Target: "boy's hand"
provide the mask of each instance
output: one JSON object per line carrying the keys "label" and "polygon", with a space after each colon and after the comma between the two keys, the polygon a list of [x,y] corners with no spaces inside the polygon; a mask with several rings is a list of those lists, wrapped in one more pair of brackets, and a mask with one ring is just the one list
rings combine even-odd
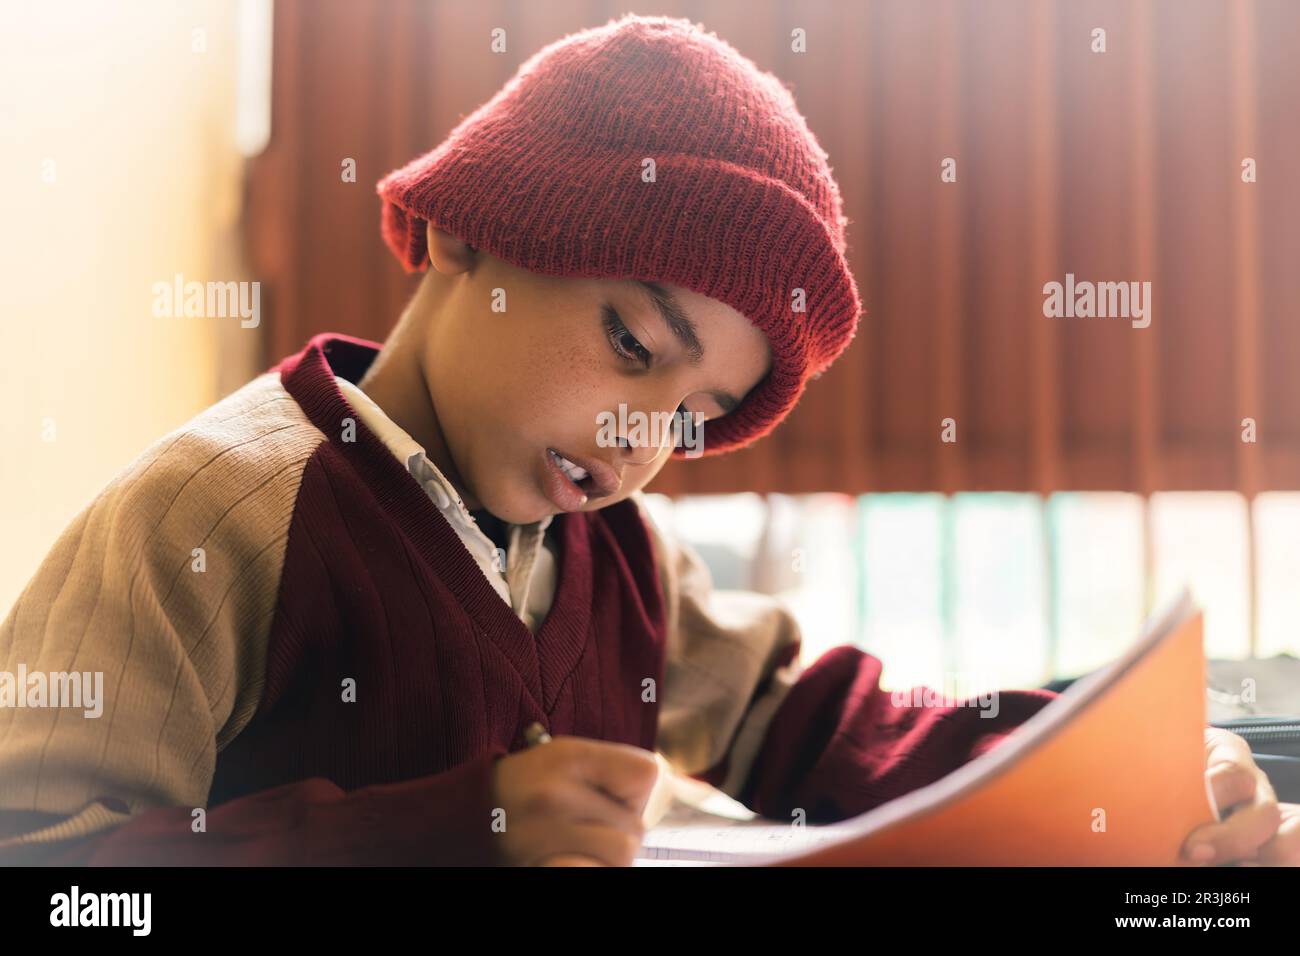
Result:
{"label": "boy's hand", "polygon": [[505,830],[500,835],[504,860],[512,865],[630,865],[645,833],[641,817],[660,770],[654,754],[634,746],[560,735],[543,744],[498,759],[494,772],[495,804],[505,811]]}
{"label": "boy's hand", "polygon": [[[1206,776],[1222,821],[1200,826],[1190,834],[1182,850],[1186,860],[1204,864],[1243,862],[1258,865],[1300,865],[1300,804],[1279,804],[1267,776],[1255,763],[1248,745],[1241,737],[1221,728],[1208,727],[1205,731],[1206,757]],[[1203,850],[1198,854],[1196,847],[1209,847],[1208,854]]]}

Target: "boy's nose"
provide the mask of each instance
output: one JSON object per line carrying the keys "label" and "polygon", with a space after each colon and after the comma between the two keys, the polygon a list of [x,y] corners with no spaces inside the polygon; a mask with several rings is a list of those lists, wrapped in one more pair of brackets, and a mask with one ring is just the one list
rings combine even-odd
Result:
{"label": "boy's nose", "polygon": [[619,409],[618,457],[628,465],[643,466],[651,464],[674,445],[678,431],[677,412],[686,398],[680,383],[673,383],[637,394],[634,399],[625,398]]}
{"label": "boy's nose", "polygon": [[637,445],[630,444],[626,438],[620,437],[619,442],[619,454],[629,466],[643,466],[652,463],[658,456],[662,450],[662,445],[656,445],[652,443]]}

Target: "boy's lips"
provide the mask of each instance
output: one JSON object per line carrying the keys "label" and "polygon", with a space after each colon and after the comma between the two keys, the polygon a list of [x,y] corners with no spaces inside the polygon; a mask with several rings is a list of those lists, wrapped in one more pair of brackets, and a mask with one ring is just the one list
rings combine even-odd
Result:
{"label": "boy's lips", "polygon": [[[588,500],[606,497],[617,493],[621,488],[622,482],[621,475],[603,461],[571,455],[562,450],[548,447],[544,451],[545,479],[544,484],[549,498],[564,510],[575,510],[585,504],[580,500],[584,494]],[[587,477],[577,484],[567,475],[553,459],[552,454],[558,455],[587,472]]]}

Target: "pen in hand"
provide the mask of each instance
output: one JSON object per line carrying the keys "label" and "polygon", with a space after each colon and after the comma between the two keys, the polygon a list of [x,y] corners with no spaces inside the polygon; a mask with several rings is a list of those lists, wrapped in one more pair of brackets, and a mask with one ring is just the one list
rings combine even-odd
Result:
{"label": "pen in hand", "polygon": [[[661,767],[661,774],[652,793],[641,810],[643,825],[647,827],[654,825],[662,818],[672,800],[673,791],[670,784],[667,764],[656,755]],[[525,728],[524,737],[529,748],[550,742],[553,738],[540,722],[534,721]],[[612,793],[602,790],[610,798],[625,803]]]}

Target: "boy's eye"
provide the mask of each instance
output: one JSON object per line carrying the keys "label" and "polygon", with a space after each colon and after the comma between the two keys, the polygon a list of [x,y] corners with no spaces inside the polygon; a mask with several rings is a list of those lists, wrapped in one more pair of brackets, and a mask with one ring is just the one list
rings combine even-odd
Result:
{"label": "boy's eye", "polygon": [[649,368],[653,357],[627,328],[614,307],[607,304],[604,308],[604,325],[607,336],[616,354],[625,361]]}
{"label": "boy's eye", "polygon": [[[637,364],[647,369],[650,367],[653,357],[626,327],[618,313],[612,305],[605,305],[603,310],[604,314],[604,325],[607,337],[615,353],[626,362]],[[677,410],[677,416],[686,416],[690,414],[683,403]],[[676,416],[672,424],[674,431],[680,427],[680,420]]]}

